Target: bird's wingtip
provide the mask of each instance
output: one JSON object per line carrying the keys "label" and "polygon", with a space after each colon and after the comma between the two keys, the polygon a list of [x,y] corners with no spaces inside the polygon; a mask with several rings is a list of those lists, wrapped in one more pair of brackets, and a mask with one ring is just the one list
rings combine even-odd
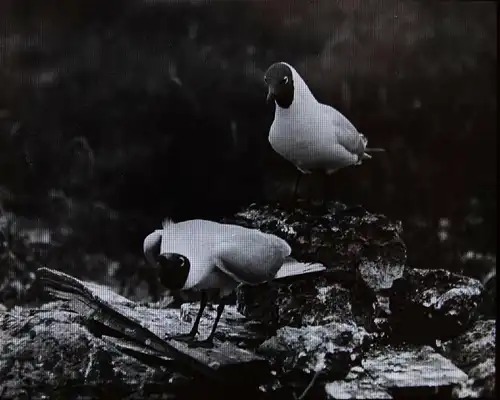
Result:
{"label": "bird's wingtip", "polygon": [[312,262],[307,264],[307,267],[308,265],[307,271],[310,272],[322,271],[328,269],[324,265],[319,263],[315,263]]}
{"label": "bird's wingtip", "polygon": [[275,279],[279,279],[298,275],[302,275],[316,272],[320,272],[326,270],[325,266],[319,263],[312,262],[306,263],[298,261],[291,257],[287,257],[287,258],[281,269],[278,272],[275,277]]}

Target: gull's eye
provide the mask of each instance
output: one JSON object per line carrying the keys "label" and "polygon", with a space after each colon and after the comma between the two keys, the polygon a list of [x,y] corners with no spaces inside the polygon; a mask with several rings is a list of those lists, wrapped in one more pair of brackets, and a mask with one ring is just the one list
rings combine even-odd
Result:
{"label": "gull's eye", "polygon": [[287,84],[289,80],[287,76],[286,76],[282,79],[281,83],[286,84]]}
{"label": "gull's eye", "polygon": [[180,261],[180,267],[183,267],[185,265],[186,261],[185,257],[181,256],[179,257]]}

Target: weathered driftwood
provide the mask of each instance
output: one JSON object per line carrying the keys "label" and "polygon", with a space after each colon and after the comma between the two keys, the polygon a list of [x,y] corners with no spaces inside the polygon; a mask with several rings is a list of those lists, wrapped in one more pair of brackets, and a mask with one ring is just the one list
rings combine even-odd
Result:
{"label": "weathered driftwood", "polygon": [[[87,318],[92,325],[92,329],[108,336],[116,336],[118,345],[131,354],[139,352],[150,357],[157,357],[159,362],[164,362],[169,356],[208,376],[226,383],[245,383],[254,384],[269,377],[269,365],[267,360],[235,345],[228,342],[223,343],[216,341],[213,349],[197,348],[189,348],[187,344],[178,341],[161,339],[167,334],[173,333],[166,330],[170,327],[161,327],[161,310],[148,309],[147,307],[137,307],[135,303],[110,291],[93,284],[84,282],[63,273],[45,268],[40,268],[36,273],[45,290],[58,299],[68,300],[69,307]],[[155,333],[144,326],[153,327]]]}

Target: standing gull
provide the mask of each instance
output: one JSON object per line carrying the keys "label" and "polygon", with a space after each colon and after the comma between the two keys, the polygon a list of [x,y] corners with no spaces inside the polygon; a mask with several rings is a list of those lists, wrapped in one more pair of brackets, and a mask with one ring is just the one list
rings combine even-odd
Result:
{"label": "standing gull", "polygon": [[269,132],[269,141],[273,149],[284,158],[293,163],[300,172],[297,179],[294,190],[295,199],[301,174],[309,174],[316,169],[325,172],[325,186],[328,176],[344,167],[361,164],[363,160],[372,158],[370,152],[383,152],[384,148],[367,148],[367,138],[357,130],[349,120],[333,107],[318,102],[313,95],[307,85],[295,69],[290,65],[284,62],[279,62],[271,65],[265,73],[264,80],[268,88],[267,102],[274,101],[276,105],[275,116]]}
{"label": "standing gull", "polygon": [[[173,339],[187,341],[193,347],[212,347],[215,331],[225,305],[226,298],[240,284],[256,285],[270,280],[321,271],[326,268],[319,264],[307,264],[298,262],[290,257],[291,249],[287,242],[274,235],[264,233],[256,229],[251,229],[229,224],[223,224],[205,220],[192,220],[176,223],[166,218],[162,230],[157,230],[146,237],[144,241],[144,253],[147,260],[155,269],[163,286],[170,290],[199,290],[202,294],[199,311],[190,333],[169,337]],[[209,337],[202,341],[194,341],[203,311],[208,301],[207,291],[211,289],[219,289],[221,299],[217,308],[217,314]]]}

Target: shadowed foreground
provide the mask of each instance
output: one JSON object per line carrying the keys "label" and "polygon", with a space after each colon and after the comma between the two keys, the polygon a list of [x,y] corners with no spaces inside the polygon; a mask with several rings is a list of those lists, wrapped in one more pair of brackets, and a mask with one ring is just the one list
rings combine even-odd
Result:
{"label": "shadowed foreground", "polygon": [[[238,288],[236,304],[226,308],[219,326],[214,350],[187,348],[185,344],[164,341],[165,335],[188,331],[198,310],[198,304],[183,304],[179,310],[160,303],[138,304],[120,296],[104,285],[74,281],[48,269],[39,269],[37,287],[67,301],[49,301],[39,290],[36,304],[26,308],[17,307],[0,313],[0,334],[4,343],[0,363],[4,398],[17,398],[24,395],[72,396],[76,394],[93,397],[112,391],[122,398],[182,398],[209,394],[241,395],[242,385],[255,398],[275,399],[307,392],[310,398],[333,399],[351,397],[399,399],[414,396],[450,398],[467,394],[473,398],[494,396],[494,354],[495,323],[480,311],[485,294],[483,286],[476,279],[440,270],[413,269],[406,264],[406,247],[401,238],[401,224],[360,208],[348,211],[341,203],[331,203],[328,212],[301,211],[292,215],[279,207],[253,206],[231,217],[232,222],[273,233],[288,240],[297,260],[320,262],[327,268],[312,279],[297,276],[256,286]],[[216,315],[212,306],[201,319],[200,334],[206,336]],[[318,222],[311,232],[305,232],[311,218]],[[234,375],[237,368],[247,372]]]}

